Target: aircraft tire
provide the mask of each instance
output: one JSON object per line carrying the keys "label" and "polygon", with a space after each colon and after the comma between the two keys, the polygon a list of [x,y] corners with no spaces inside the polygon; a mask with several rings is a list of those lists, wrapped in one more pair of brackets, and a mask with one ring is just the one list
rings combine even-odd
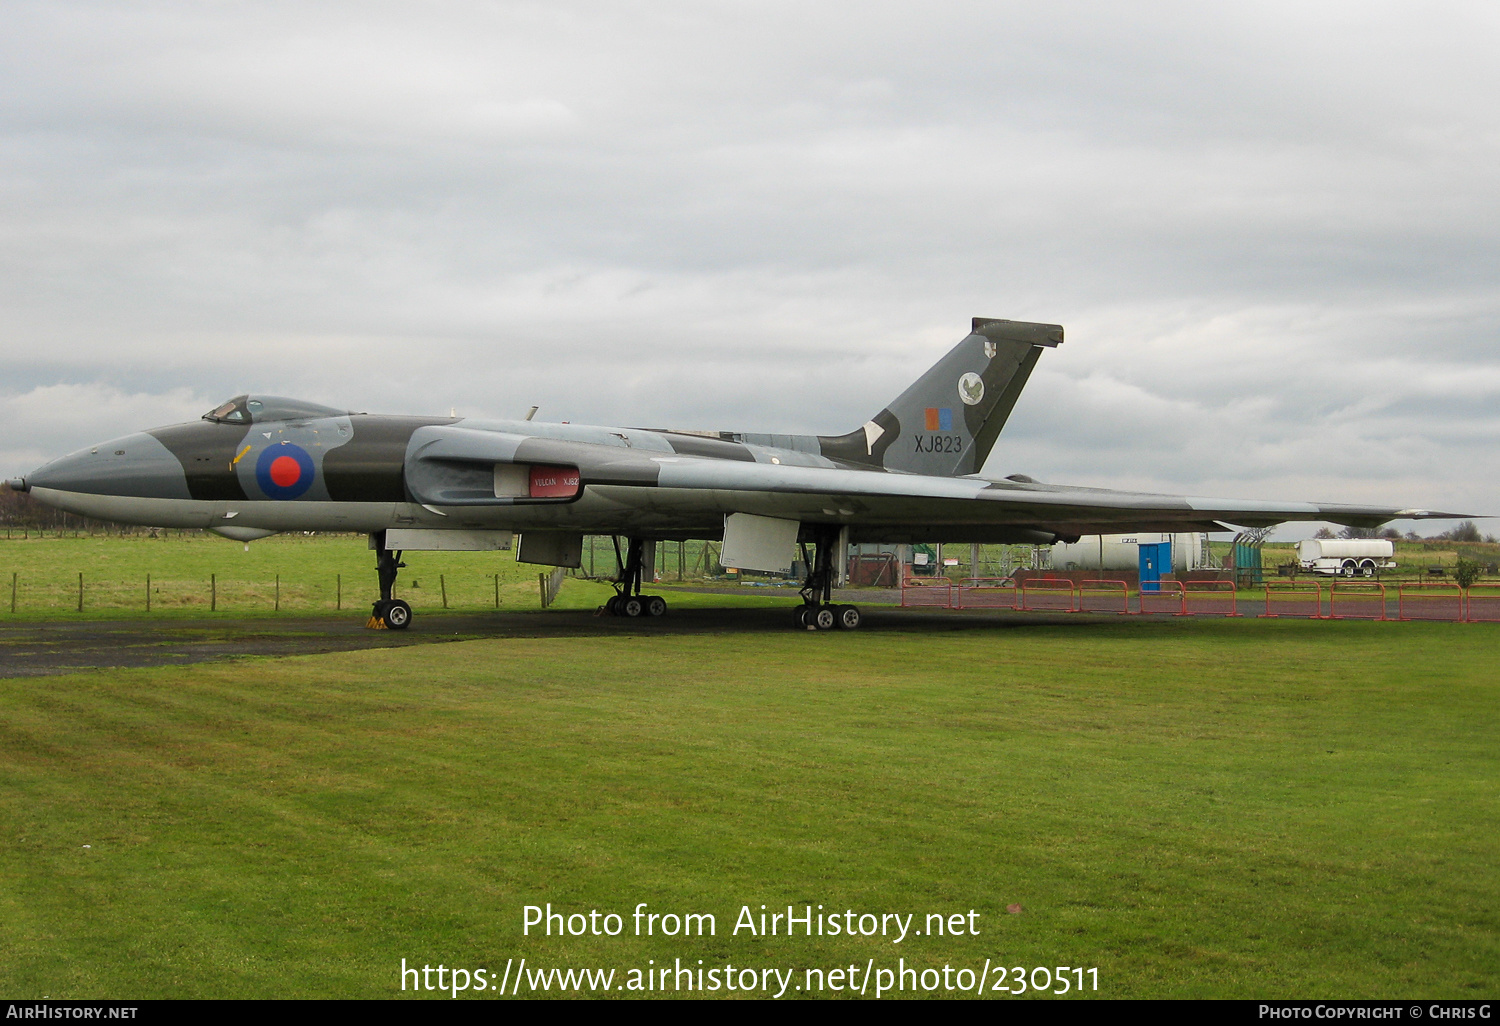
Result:
{"label": "aircraft tire", "polygon": [[615,595],[608,599],[604,606],[605,611],[608,615],[615,616],[622,615],[619,608],[619,604],[621,596]]}
{"label": "aircraft tire", "polygon": [[814,626],[809,620],[809,616],[814,608],[805,604],[797,606],[794,610],[794,624],[799,627],[806,628]]}
{"label": "aircraft tire", "polygon": [[383,617],[389,629],[400,630],[406,629],[410,624],[413,614],[410,605],[402,600],[393,600],[388,604]]}
{"label": "aircraft tire", "polygon": [[815,607],[811,617],[812,625],[821,631],[831,630],[837,625],[838,617],[833,606]]}
{"label": "aircraft tire", "polygon": [[664,615],[667,611],[667,603],[661,596],[650,596],[645,599],[645,614],[650,617],[659,617]]}
{"label": "aircraft tire", "polygon": [[838,628],[846,630],[856,629],[861,625],[862,615],[856,606],[851,605],[835,606]]}
{"label": "aircraft tire", "polygon": [[645,605],[640,597],[634,596],[620,598],[619,604],[620,615],[630,618],[638,618],[643,614]]}

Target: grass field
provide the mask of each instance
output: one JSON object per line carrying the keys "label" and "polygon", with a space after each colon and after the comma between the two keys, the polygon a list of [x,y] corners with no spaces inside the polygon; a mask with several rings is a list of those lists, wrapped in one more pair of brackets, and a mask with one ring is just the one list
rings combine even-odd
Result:
{"label": "grass field", "polygon": [[[83,581],[83,616],[145,616],[148,574],[152,616],[200,616],[210,609],[240,615],[323,613],[338,609],[366,612],[377,593],[374,558],[363,536],[285,534],[243,545],[207,533],[192,532],[153,539],[145,536],[80,535],[0,541],[0,617],[47,619],[78,613],[80,574]],[[540,608],[538,573],[550,569],[516,562],[513,552],[415,552],[408,555],[395,592],[418,610],[482,610],[497,608],[514,610]],[[570,582],[560,595],[558,605],[565,609],[601,601],[598,590]],[[600,575],[613,572],[613,553],[600,538],[595,563]],[[15,585],[15,613],[11,613],[11,587]]]}
{"label": "grass field", "polygon": [[[1489,542],[1460,543],[1438,540],[1426,542],[1414,542],[1398,540],[1394,543],[1395,553],[1394,558],[1401,571],[1422,576],[1428,567],[1443,566],[1451,569],[1461,555],[1487,565],[1500,559],[1500,544]],[[1294,543],[1266,543],[1262,549],[1262,564],[1274,573],[1275,566],[1297,562],[1297,549]],[[1223,559],[1233,549],[1231,544],[1216,541],[1211,548],[1216,558]]]}
{"label": "grass field", "polygon": [[[284,534],[243,545],[200,531],[160,537],[99,535],[29,537],[0,541],[0,621],[146,616],[149,576],[151,617],[197,617],[210,610],[240,616],[319,614],[337,610],[365,612],[377,594],[372,556],[362,536]],[[409,552],[395,592],[420,613],[438,610],[540,609],[538,574],[548,568],[516,562],[513,553]],[[702,581],[702,542],[690,542],[681,554],[674,543],[663,544],[658,561],[664,583],[675,583],[681,558],[687,582]],[[1399,542],[1397,559],[1407,571],[1384,579],[1421,579],[1426,565],[1452,565],[1457,553]],[[562,609],[597,606],[609,593],[582,581],[569,581],[556,602]],[[606,577],[613,573],[614,557],[607,538],[597,538],[592,558],[586,545],[583,571]],[[1277,585],[1273,565],[1294,558],[1294,550],[1266,546],[1267,580]],[[1464,546],[1482,560],[1495,559],[1500,546]],[[984,546],[983,559],[1002,561],[1009,546]],[[1242,600],[1263,597],[1263,588],[1241,590]],[[1326,587],[1332,579],[1303,575],[1301,584],[1322,581]],[[950,577],[968,576],[967,566],[950,568]],[[676,597],[673,602],[712,601]],[[900,601],[893,588],[890,601]]]}
{"label": "grass field", "polygon": [[[399,997],[401,961],[502,972],[509,958],[544,967],[644,968],[673,963],[792,968],[874,967],[1097,966],[1099,996],[1493,997],[1500,974],[1500,776],[1497,772],[1496,630],[1486,625],[1079,619],[1060,623],[1006,616],[963,631],[751,634],[709,635],[508,640],[0,681],[0,991],[11,997]],[[978,936],[758,938],[730,933],[741,905],[882,913],[977,913]],[[549,902],[565,911],[624,914],[621,937],[522,937],[522,906]],[[714,912],[714,938],[630,937],[630,912],[642,901],[654,912]]]}

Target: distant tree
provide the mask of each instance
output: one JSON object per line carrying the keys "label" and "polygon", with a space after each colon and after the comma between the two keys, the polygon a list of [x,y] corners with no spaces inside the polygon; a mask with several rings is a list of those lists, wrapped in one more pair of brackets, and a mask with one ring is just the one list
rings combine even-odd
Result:
{"label": "distant tree", "polygon": [[1379,532],[1379,537],[1394,541],[1402,539],[1401,532],[1394,528],[1387,527]]}
{"label": "distant tree", "polygon": [[1375,529],[1347,526],[1339,533],[1338,537],[1345,539],[1369,539],[1377,536]]}
{"label": "distant tree", "polygon": [[1409,542],[1420,542],[1424,540],[1416,531],[1412,530],[1406,533],[1405,540]]}
{"label": "distant tree", "polygon": [[1473,521],[1464,521],[1443,536],[1449,540],[1461,542],[1479,543],[1482,539],[1481,534]]}
{"label": "distant tree", "polygon": [[1332,531],[1328,527],[1323,527],[1318,530],[1314,537],[1317,539],[1331,539],[1335,537]]}
{"label": "distant tree", "polygon": [[1490,544],[1494,544],[1497,542],[1496,535],[1490,534],[1485,536],[1485,542]]}

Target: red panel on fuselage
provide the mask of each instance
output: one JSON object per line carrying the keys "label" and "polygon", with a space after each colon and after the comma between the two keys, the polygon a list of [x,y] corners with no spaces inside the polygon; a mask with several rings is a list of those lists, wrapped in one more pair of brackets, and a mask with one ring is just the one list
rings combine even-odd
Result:
{"label": "red panel on fuselage", "polygon": [[580,487],[580,471],[575,468],[540,466],[533,465],[530,469],[529,494],[531,498],[567,498],[576,495]]}

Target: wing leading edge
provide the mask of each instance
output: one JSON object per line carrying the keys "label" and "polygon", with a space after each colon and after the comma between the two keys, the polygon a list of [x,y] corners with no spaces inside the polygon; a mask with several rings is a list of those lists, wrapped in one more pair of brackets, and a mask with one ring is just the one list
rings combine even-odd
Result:
{"label": "wing leading edge", "polygon": [[1143,493],[976,478],[943,478],[670,458],[659,458],[658,487],[734,493],[740,505],[753,504],[761,513],[816,522],[849,524],[854,534],[874,540],[899,540],[915,531],[938,541],[985,541],[999,528],[1025,529],[1064,538],[1088,534],[1140,531],[1219,531],[1297,521],[1324,521],[1358,527],[1375,527],[1393,519],[1453,519],[1465,515],[1420,509],[1314,502],[1283,503]]}

